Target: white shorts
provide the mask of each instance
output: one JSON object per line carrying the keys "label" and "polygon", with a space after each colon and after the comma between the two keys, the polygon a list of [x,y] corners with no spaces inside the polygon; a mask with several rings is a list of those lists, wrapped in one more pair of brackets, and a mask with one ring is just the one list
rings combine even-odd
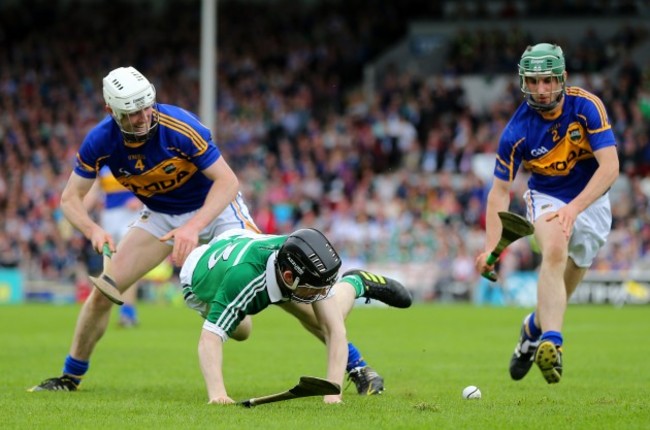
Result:
{"label": "white shorts", "polygon": [[[600,249],[604,245],[611,230],[612,220],[611,206],[608,193],[607,192],[577,216],[569,243],[569,255],[578,267],[589,268]],[[532,190],[528,190],[523,196],[527,206],[527,216],[530,221],[534,222],[541,216],[547,213],[555,211],[567,204],[562,201],[549,195]]]}
{"label": "white shorts", "polygon": [[103,210],[100,215],[100,223],[103,229],[107,231],[112,237],[116,244],[124,237],[126,233],[138,216],[139,211],[129,209],[124,206],[118,207]]}
{"label": "white shorts", "polygon": [[[207,243],[213,238],[231,229],[245,229],[260,232],[253,220],[246,205],[240,193],[231,204],[216,218],[201,231],[199,235],[199,243]],[[150,233],[156,237],[161,237],[170,231],[187,223],[199,210],[177,215],[171,215],[153,211],[146,207],[140,211],[140,217],[133,223],[132,227],[140,228]],[[173,241],[171,240],[166,243],[173,246]]]}

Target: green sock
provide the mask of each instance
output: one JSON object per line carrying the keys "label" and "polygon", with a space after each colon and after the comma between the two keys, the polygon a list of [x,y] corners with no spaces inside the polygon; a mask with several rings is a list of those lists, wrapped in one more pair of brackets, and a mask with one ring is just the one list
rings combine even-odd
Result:
{"label": "green sock", "polygon": [[340,279],[340,282],[346,282],[351,285],[352,285],[355,290],[356,294],[355,293],[355,298],[363,297],[365,292],[365,288],[361,279],[358,275],[355,274],[351,275],[347,275]]}

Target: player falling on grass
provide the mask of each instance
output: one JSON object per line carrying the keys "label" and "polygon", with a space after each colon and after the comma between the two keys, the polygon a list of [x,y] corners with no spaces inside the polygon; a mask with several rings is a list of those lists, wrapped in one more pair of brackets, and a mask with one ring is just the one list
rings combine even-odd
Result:
{"label": "player falling on grass", "polygon": [[[154,86],[134,67],[119,67],[103,78],[103,94],[108,115],[95,126],[84,139],[77,155],[77,163],[62,194],[61,207],[66,218],[90,241],[98,253],[106,242],[113,252],[111,276],[115,280],[117,289],[123,292],[171,254],[173,263],[180,266],[199,242],[206,242],[228,230],[236,228],[259,232],[239,192],[239,181],[212,140],[211,132],[190,112],[172,105],[157,103]],[[75,391],[88,370],[91,354],[107,328],[112,303],[94,288],[80,311],[69,353],[65,359],[61,376],[48,379],[34,387],[30,391]],[[144,203],[140,216],[134,223],[116,248],[114,238],[91,218],[83,202],[103,166],[108,166],[117,180]],[[365,363],[357,349],[349,344],[349,374],[361,394],[374,394],[383,391],[383,379]],[[283,304],[282,308],[302,319],[307,326],[314,317],[310,308],[304,309],[292,304]]]}
{"label": "player falling on grass", "polygon": [[[223,404],[234,403],[226,391],[222,370],[223,356],[223,343],[230,338],[241,341],[249,337],[252,327],[251,316],[274,304],[286,305],[291,303],[312,310],[310,318],[300,318],[301,323],[327,346],[328,354],[327,379],[342,386],[348,360],[348,346],[344,321],[358,297],[374,298],[392,306],[404,308],[411,306],[411,295],[401,284],[391,279],[358,270],[347,271],[337,282],[341,259],[325,236],[316,229],[300,229],[287,236],[257,234],[244,230],[231,230],[216,238],[207,245],[200,246],[189,255],[180,273],[184,299],[189,307],[198,311],[205,320],[200,336],[198,349],[200,365],[206,384],[210,403]],[[324,396],[325,403],[341,403],[341,394]]]}
{"label": "player falling on grass", "polygon": [[509,189],[521,163],[532,172],[524,196],[529,218],[535,225],[535,235],[542,257],[538,281],[536,310],[524,318],[519,340],[510,362],[510,374],[513,379],[521,380],[535,362],[548,383],[558,383],[562,377],[563,323],[568,301],[610,233],[612,217],[608,190],[618,176],[619,167],[615,139],[604,105],[598,97],[578,87],[566,86],[567,73],[562,49],[555,44],[541,43],[526,48],[519,62],[520,85],[526,99],[513,115],[503,132],[499,144],[493,183],[488,196],[486,215],[486,251],[477,257],[476,267],[480,274],[495,267],[486,265],[486,258],[499,240],[501,227],[497,212],[508,210],[510,201]]}

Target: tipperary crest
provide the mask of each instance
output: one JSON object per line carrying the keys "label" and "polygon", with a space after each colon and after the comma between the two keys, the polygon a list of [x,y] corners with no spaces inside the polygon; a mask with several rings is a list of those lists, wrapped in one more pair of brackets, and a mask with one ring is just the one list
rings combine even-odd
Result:
{"label": "tipperary crest", "polygon": [[568,135],[571,142],[578,142],[582,140],[583,139],[582,130],[579,128],[574,128],[569,130]]}

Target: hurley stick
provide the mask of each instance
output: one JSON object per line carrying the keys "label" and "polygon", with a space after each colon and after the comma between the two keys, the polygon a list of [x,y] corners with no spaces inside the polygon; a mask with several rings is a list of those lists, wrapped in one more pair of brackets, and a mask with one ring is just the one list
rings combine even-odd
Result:
{"label": "hurley stick", "polygon": [[89,277],[94,286],[106,297],[113,302],[119,305],[125,304],[121,293],[116,287],[116,283],[110,274],[112,253],[111,252],[108,243],[103,244],[103,273],[97,278],[93,277]]}
{"label": "hurley stick", "polygon": [[[499,242],[489,255],[486,261],[490,265],[496,263],[504,249],[513,242],[523,237],[530,235],[534,233],[534,225],[523,217],[514,213],[502,211],[498,215],[502,223],[502,233]],[[497,274],[493,271],[488,271],[481,274],[485,278],[493,282],[497,280]]]}
{"label": "hurley stick", "polygon": [[306,376],[302,376],[298,384],[291,389],[280,393],[244,400],[238,403],[246,407],[251,407],[263,404],[306,397],[325,395],[340,394],[341,390],[340,385],[321,378]]}

